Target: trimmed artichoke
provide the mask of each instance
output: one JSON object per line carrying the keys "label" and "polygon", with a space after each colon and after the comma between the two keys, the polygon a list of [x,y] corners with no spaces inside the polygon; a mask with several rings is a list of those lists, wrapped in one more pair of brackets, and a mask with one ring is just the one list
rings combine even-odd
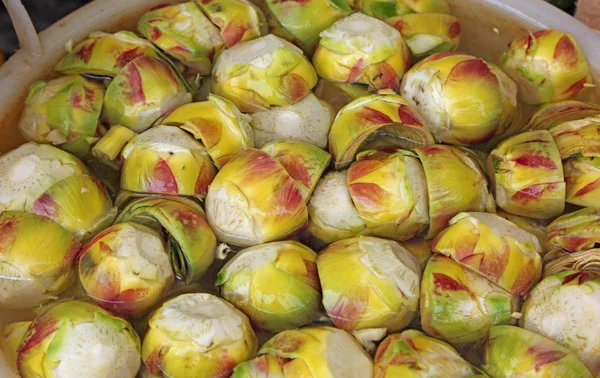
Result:
{"label": "trimmed artichoke", "polygon": [[317,320],[320,313],[321,291],[315,261],[317,256],[312,250],[295,241],[281,241],[256,246],[238,252],[218,273],[216,285],[220,287],[221,295],[248,316],[255,329],[277,332],[302,326]]}
{"label": "trimmed artichoke", "polygon": [[351,14],[352,12],[351,3],[346,0],[324,0],[290,1],[266,0],[269,10],[280,25],[273,33],[279,35],[278,29],[283,29],[284,34],[289,34],[287,39],[299,45],[308,55],[312,55],[314,48],[318,44],[320,37],[320,33],[331,26],[336,21]]}
{"label": "trimmed artichoke", "polygon": [[213,262],[217,245],[217,239],[207,223],[205,214],[201,206],[194,201],[179,197],[156,196],[137,199],[129,203],[118,216],[115,222],[136,222],[159,230],[163,228],[168,237],[168,251],[170,255],[171,264],[177,278],[189,284],[200,279]]}
{"label": "trimmed artichoke", "polygon": [[204,197],[216,173],[216,169],[213,165],[204,146],[180,128],[162,125],[154,127],[135,137],[126,145],[122,152],[123,164],[121,178],[121,189],[141,193],[156,193]]}
{"label": "trimmed artichoke", "polygon": [[564,180],[563,168],[558,148],[550,133],[545,130],[538,130],[523,133],[507,139],[498,145],[490,154],[488,160],[489,175],[494,177],[496,202],[499,207],[512,214],[541,219],[551,219],[563,213],[565,206],[565,198],[566,186]]}
{"label": "trimmed artichoke", "polygon": [[482,369],[492,377],[534,377],[551,378],[558,377],[581,378],[593,378],[583,363],[570,351],[549,339],[524,329],[513,326],[493,326],[490,332],[490,338],[485,348],[484,361]]}
{"label": "trimmed artichoke", "polygon": [[139,19],[137,27],[141,34],[168,54],[174,57],[201,75],[208,75],[212,69],[213,58],[225,47],[219,31],[203,13],[195,2],[191,1],[180,4],[166,4],[152,9],[146,13]]}
{"label": "trimmed artichoke", "polygon": [[208,221],[219,240],[241,246],[251,246],[283,239],[297,232],[306,224],[308,216],[306,204],[315,185],[322,173],[329,164],[330,156],[318,147],[298,142],[275,142],[264,146],[262,150],[250,149],[241,153],[221,169],[210,186],[206,200],[206,209]]}
{"label": "trimmed artichoke", "polygon": [[54,304],[39,314],[29,327],[18,349],[18,368],[21,378],[81,377],[83,371],[86,378],[100,378],[109,377],[132,378],[136,377],[140,364],[140,340],[132,326],[125,320],[114,316],[95,305],[80,301],[63,301]]}
{"label": "trimmed artichoke", "polygon": [[191,102],[191,96],[183,82],[178,76],[176,71],[164,60],[143,55],[133,60],[124,67],[109,84],[105,94],[102,119],[109,125],[120,125],[131,129],[136,132],[142,132],[150,128],[158,118],[169,111],[187,103]]}
{"label": "trimmed artichoke", "polygon": [[0,349],[3,352],[7,362],[16,373],[18,370],[17,361],[19,348],[22,340],[32,322],[30,321],[18,322],[10,323],[4,326],[2,334],[0,338]]}
{"label": "trimmed artichoke", "polygon": [[353,161],[359,151],[371,148],[394,146],[406,149],[411,149],[417,146],[434,144],[434,140],[428,128],[420,116],[405,99],[397,95],[384,93],[386,94],[376,94],[356,99],[341,109],[333,122],[329,136],[329,150],[333,157],[335,169],[339,170],[348,167]]}
{"label": "trimmed artichoke", "polygon": [[574,156],[581,155],[587,157],[600,157],[600,117],[594,116],[595,117],[584,118],[576,120],[564,122],[553,126],[548,129],[555,140],[559,150],[561,158],[564,160]]}
{"label": "trimmed artichoke", "polygon": [[403,77],[400,94],[419,111],[424,118],[438,142],[463,145],[481,145],[492,144],[495,140],[512,131],[513,123],[517,122],[518,107],[517,100],[517,86],[506,74],[496,66],[478,58],[459,52],[447,52],[435,54],[414,65]]}
{"label": "trimmed artichoke", "polygon": [[444,52],[453,51],[457,49],[460,43],[461,31],[461,23],[457,18],[449,14],[433,13],[413,13],[390,18],[384,21],[400,32],[410,51],[413,60],[420,60],[426,57],[437,53]]}
{"label": "trimmed artichoke", "polygon": [[238,365],[235,369],[232,378],[336,378],[340,377],[349,378],[373,378],[373,364],[370,358],[352,336],[346,332],[332,327],[306,327],[301,329],[284,331],[276,335],[265,343],[259,352],[261,356]]}
{"label": "trimmed artichoke", "polygon": [[350,331],[374,328],[386,328],[389,333],[401,330],[409,324],[418,310],[419,286],[421,272],[418,260],[408,251],[394,241],[364,236],[354,238],[338,241],[319,253],[317,260],[317,267],[323,291],[323,304],[328,315],[337,327]]}
{"label": "trimmed artichoke", "polygon": [[27,140],[43,143],[50,143],[68,151],[84,153],[90,149],[90,145],[96,140],[95,136],[104,96],[104,87],[100,84],[81,76],[71,75],[52,80],[47,82],[40,81],[32,83],[19,124],[19,129]]}
{"label": "trimmed artichoke", "polygon": [[185,378],[192,377],[203,378],[228,377],[236,365],[255,356],[258,342],[255,334],[251,327],[247,317],[227,302],[215,296],[208,294],[197,293],[180,295],[164,303],[149,319],[149,328],[143,341],[142,358],[150,376],[155,377]]}
{"label": "trimmed artichoke", "polygon": [[313,56],[313,63],[318,74],[321,78],[335,82],[352,84],[357,83],[367,84],[377,89],[391,89],[395,91],[399,89],[400,80],[410,65],[410,53],[406,44],[398,31],[380,20],[360,13],[355,13],[336,22],[320,34],[321,38]]}
{"label": "trimmed artichoke", "polygon": [[136,223],[128,222],[114,225],[104,230],[83,247],[79,255],[79,277],[83,288],[90,298],[103,308],[124,316],[135,316],[143,314],[156,304],[166,294],[174,280],[164,240],[161,236],[148,227]]}
{"label": "trimmed artichoke", "polygon": [[538,105],[576,98],[584,98],[591,93],[591,88],[587,88],[585,84],[592,84],[592,76],[586,59],[576,40],[569,34],[565,34],[556,30],[548,29],[535,32],[516,39],[510,43],[509,48],[502,55],[500,59],[502,68],[520,85],[519,96],[522,101],[531,105]]}
{"label": "trimmed artichoke", "polygon": [[56,223],[44,217],[20,211],[5,211],[0,214],[0,308],[26,308],[33,307],[53,298],[68,288],[73,282],[75,278],[74,266],[81,244],[71,233]]}
{"label": "trimmed artichoke", "polygon": [[580,206],[598,207],[600,195],[600,155],[597,157],[585,157],[581,156],[570,159],[565,162],[563,166],[566,185],[566,202]]}
{"label": "trimmed artichoke", "polygon": [[444,342],[425,335],[417,330],[407,330],[401,333],[388,336],[378,347],[374,360],[374,378],[418,378],[437,377],[470,378],[482,376],[449,345]]}
{"label": "trimmed artichoke", "polygon": [[522,310],[523,316],[520,322],[522,327],[548,338],[571,350],[587,367],[595,377],[600,373],[600,313],[600,272],[590,272],[564,271],[544,279],[532,290],[524,304]]}
{"label": "trimmed artichoke", "polygon": [[317,83],[317,76],[315,70],[299,48],[280,38],[270,34],[251,41],[241,42],[219,55],[213,69],[212,80],[212,89],[215,94],[223,96],[231,101],[243,112],[254,112],[268,109],[271,105],[284,106],[294,104],[306,96]]}
{"label": "trimmed artichoke", "polygon": [[468,149],[444,145],[431,145],[433,146],[417,147],[415,151],[422,163],[426,177],[429,208],[430,225],[426,236],[427,240],[432,238],[443,229],[447,227],[449,220],[459,213],[466,211],[494,211],[494,200],[488,189],[488,182],[480,162],[476,155]]}
{"label": "trimmed artichoke", "polygon": [[329,172],[319,180],[311,197],[308,205],[309,223],[307,229],[311,239],[315,237],[317,244],[321,243],[328,244],[339,240],[349,238],[361,234],[370,234],[370,233],[355,206],[350,195],[347,184],[347,171],[340,172]]}
{"label": "trimmed artichoke", "polygon": [[596,244],[600,244],[600,209],[588,208],[584,208],[571,213],[566,214],[554,220],[548,227],[548,236],[550,242],[559,246],[563,249],[569,252],[576,252],[593,248]]}
{"label": "trimmed artichoke", "polygon": [[274,107],[270,109],[253,113],[250,123],[254,130],[256,141],[256,146],[260,147],[269,142],[281,140],[305,142],[324,149],[327,147],[327,139],[334,116],[332,108],[324,101],[317,98],[314,94],[310,93],[301,100],[292,105],[280,107]]}
{"label": "trimmed artichoke", "polygon": [[234,46],[236,43],[251,40],[259,37],[267,33],[267,22],[265,16],[261,10],[251,2],[244,0],[200,0],[195,2],[201,8],[214,24],[219,27],[222,40],[228,48]]}
{"label": "trimmed artichoke", "polygon": [[253,119],[245,114],[241,113],[235,105],[222,97],[210,94],[205,102],[187,104],[175,110],[159,121],[162,125],[178,126],[189,132],[197,139],[201,141],[218,169],[222,168],[225,164],[243,150],[254,147],[254,133],[249,123]]}
{"label": "trimmed artichoke", "polygon": [[415,154],[404,150],[396,149],[382,149],[362,152],[357,157],[357,161],[349,168],[347,178],[348,190],[360,216],[374,235],[395,240],[406,240],[411,239],[427,229],[429,222],[427,188],[424,171],[422,166]]}
{"label": "trimmed artichoke", "polygon": [[87,169],[76,157],[49,145],[38,145],[34,143],[27,143],[12,151],[0,156],[0,212],[4,209],[26,211],[52,219],[74,234],[77,238],[86,240],[110,224],[116,215],[116,211],[108,194],[102,184],[88,175]]}
{"label": "trimmed artichoke", "polygon": [[558,102],[549,103],[541,107],[533,114],[525,127],[526,130],[535,130],[546,129],[550,130],[554,127],[567,122],[581,120],[586,118],[600,115],[600,105],[572,100]]}
{"label": "trimmed artichoke", "polygon": [[362,12],[370,16],[385,20],[397,16],[414,13],[427,13],[450,14],[450,7],[445,0],[354,0],[352,4],[355,10]]}
{"label": "trimmed artichoke", "polygon": [[482,347],[487,339],[491,326],[502,324],[516,324],[516,319],[512,318],[512,314],[518,310],[519,297],[511,294],[492,282],[446,256],[435,254],[428,262],[424,272],[421,284],[420,305],[421,325],[424,331],[430,335],[448,342],[464,353],[473,352]]}
{"label": "trimmed artichoke", "polygon": [[579,251],[576,253],[572,253],[559,249],[551,252],[544,256],[544,266],[543,277],[547,277],[561,272],[573,270],[576,271],[584,271],[589,270],[596,271],[600,271],[600,249],[594,249]]}
{"label": "trimmed artichoke", "polygon": [[141,56],[146,56],[155,58],[159,58],[160,54],[155,47],[151,43],[129,31],[120,31],[113,34],[109,34],[101,32],[94,32],[90,34],[88,38],[84,40],[71,49],[66,56],[61,59],[55,68],[58,71],[64,74],[85,74],[85,75],[114,77],[131,61]]}
{"label": "trimmed artichoke", "polygon": [[469,269],[480,274],[514,295],[525,295],[537,283],[541,276],[542,268],[540,253],[542,252],[540,244],[535,236],[503,218],[494,214],[476,213],[460,213],[449,221],[450,226],[436,236],[429,245],[432,251],[448,256]]}

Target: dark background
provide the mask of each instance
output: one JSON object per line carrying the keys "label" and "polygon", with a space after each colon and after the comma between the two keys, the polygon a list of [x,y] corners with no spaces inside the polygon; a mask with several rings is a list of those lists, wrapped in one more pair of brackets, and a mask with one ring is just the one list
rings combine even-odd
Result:
{"label": "dark background", "polygon": [[[22,1],[28,12],[38,32],[43,30],[76,9],[92,0],[24,0]],[[5,6],[0,3],[0,45],[4,51],[6,58],[18,49],[18,42]]]}

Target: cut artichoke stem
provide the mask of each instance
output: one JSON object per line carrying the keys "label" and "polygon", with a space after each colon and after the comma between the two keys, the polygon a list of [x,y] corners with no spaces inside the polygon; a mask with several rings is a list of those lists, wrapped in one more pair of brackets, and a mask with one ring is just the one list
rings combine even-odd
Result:
{"label": "cut artichoke stem", "polygon": [[391,89],[395,91],[399,89],[400,80],[410,65],[410,53],[402,37],[398,31],[384,22],[361,13],[355,13],[336,22],[320,34],[321,38],[313,57],[313,63],[318,74],[321,78],[335,82],[351,84],[357,83],[366,84],[377,89]]}
{"label": "cut artichoke stem", "polygon": [[446,255],[473,271],[480,274],[514,295],[525,295],[539,280],[542,272],[541,259],[541,245],[534,235],[518,227],[505,219],[493,214],[473,212],[459,214],[450,220],[450,226],[436,236],[432,241],[430,247],[432,251]]}
{"label": "cut artichoke stem", "polygon": [[[267,341],[259,351],[261,356],[254,360],[250,360],[246,364],[251,366],[257,363],[258,359],[271,356],[275,357],[284,364],[280,369],[290,376],[313,378],[334,378],[338,377],[355,378],[373,378],[373,364],[370,358],[355,339],[345,331],[331,327],[319,326],[315,327],[306,327],[295,330],[283,331]],[[233,374],[235,378],[248,377],[242,373],[246,373],[240,367],[238,375]]]}
{"label": "cut artichoke stem", "polygon": [[113,377],[135,378],[140,366],[140,340],[134,329],[126,320],[116,317],[97,306],[90,303],[72,300],[57,302],[42,312],[31,324],[19,348],[18,364],[19,372],[22,377],[43,377],[50,373],[53,377],[68,378],[80,377],[84,370],[85,376],[92,378]]}
{"label": "cut artichoke stem", "polygon": [[83,288],[90,298],[100,306],[115,313],[125,316],[138,316],[145,313],[162,299],[173,283],[173,274],[163,238],[152,229],[137,223],[128,222],[114,225],[106,229],[83,248],[80,254],[79,265],[79,276]]}
{"label": "cut artichoke stem", "polygon": [[153,9],[143,15],[138,22],[138,29],[141,34],[168,54],[176,58],[184,64],[202,75],[210,74],[213,58],[224,48],[224,44],[217,28],[202,12],[196,2],[190,1],[180,4],[173,4]]}
{"label": "cut artichoke stem", "polygon": [[588,368],[593,375],[597,376],[600,372],[600,339],[594,331],[600,319],[600,272],[566,270],[543,279],[531,292],[524,303],[522,308],[523,316],[520,322],[521,326],[537,334],[547,337],[572,351]]}
{"label": "cut artichoke stem", "polygon": [[[317,260],[317,266],[323,290],[323,304],[328,315],[337,327],[350,331],[372,328],[385,328],[390,332],[401,330],[409,324],[417,312],[421,271],[418,260],[395,241],[363,236],[359,236],[338,241],[319,253]],[[342,280],[340,274],[344,274]]]}
{"label": "cut artichoke stem", "polygon": [[[283,241],[264,244],[241,250],[219,271],[215,285],[220,287],[220,294],[248,316],[255,329],[276,332],[299,327],[312,323],[319,318],[321,297],[319,280],[315,263],[316,253],[298,242],[290,241]],[[271,298],[263,302],[262,298]]]}
{"label": "cut artichoke stem", "polygon": [[247,317],[227,302],[211,294],[194,293],[180,295],[169,300],[153,313],[149,321],[149,327],[144,339],[142,349],[142,359],[152,376],[186,377],[216,377],[222,375],[230,375],[236,365],[253,357],[256,353],[258,341]]}
{"label": "cut artichoke stem", "polygon": [[513,40],[500,59],[501,66],[519,85],[519,95],[521,100],[530,105],[539,105],[571,99],[585,99],[592,95],[593,91],[585,85],[593,82],[588,63],[581,49],[575,39],[569,34],[565,34],[557,30],[547,29],[537,31]]}
{"label": "cut artichoke stem", "polygon": [[399,334],[389,335],[379,346],[375,355],[374,368],[374,377],[411,377],[415,376],[426,377],[453,377],[460,378],[485,377],[483,374],[479,375],[477,370],[461,357],[456,350],[444,342],[425,335],[417,330],[407,330]]}
{"label": "cut artichoke stem", "polygon": [[256,139],[256,147],[260,148],[265,144],[269,142],[284,140],[289,141],[297,141],[309,143],[324,149],[327,145],[327,139],[334,115],[333,109],[324,101],[318,99],[315,95],[311,93],[293,105],[278,107],[263,111],[253,113],[251,124],[254,130]]}
{"label": "cut artichoke stem", "polygon": [[129,203],[121,212],[115,222],[135,222],[159,229],[163,229],[168,236],[168,247],[173,269],[177,278],[188,284],[198,281],[213,262],[217,243],[216,237],[209,227],[201,206],[192,200],[180,197],[160,196],[140,198]]}
{"label": "cut artichoke stem", "polygon": [[515,326],[493,326],[490,332],[490,337],[485,349],[482,369],[491,376],[496,377],[537,376],[556,377],[565,375],[570,377],[587,378],[593,377],[583,363],[571,352],[566,348],[545,337]]}
{"label": "cut artichoke stem", "polygon": [[111,127],[108,131],[94,146],[92,150],[93,155],[100,159],[110,162],[114,162],[120,154],[125,145],[134,137],[137,135],[133,130],[119,125],[116,125]]}
{"label": "cut artichoke stem", "polygon": [[239,43],[219,55],[213,69],[212,76],[212,89],[215,94],[222,96],[233,102],[243,112],[250,112],[263,111],[272,106],[284,106],[294,104],[306,96],[317,83],[317,75],[313,67],[300,49],[289,42],[270,34],[253,40]]}

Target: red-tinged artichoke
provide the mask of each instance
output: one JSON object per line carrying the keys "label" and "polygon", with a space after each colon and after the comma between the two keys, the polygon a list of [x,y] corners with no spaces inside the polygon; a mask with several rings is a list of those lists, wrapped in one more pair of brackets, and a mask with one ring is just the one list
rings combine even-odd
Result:
{"label": "red-tinged artichoke", "polygon": [[561,216],[553,221],[548,227],[548,236],[550,242],[569,252],[577,252],[593,248],[596,244],[600,244],[600,209],[590,208],[585,208]]}
{"label": "red-tinged artichoke", "polygon": [[178,127],[161,125],[154,127],[135,137],[126,145],[122,152],[123,164],[121,178],[121,189],[134,192],[145,193],[155,193],[205,197],[209,186],[216,173],[216,169],[212,163],[204,146],[198,141]]}
{"label": "red-tinged artichoke", "polygon": [[542,272],[541,249],[540,243],[535,236],[510,222],[494,214],[480,213],[460,213],[450,221],[450,226],[436,236],[429,245],[432,251],[448,256],[469,269],[480,274],[514,295],[526,295],[539,280]]}

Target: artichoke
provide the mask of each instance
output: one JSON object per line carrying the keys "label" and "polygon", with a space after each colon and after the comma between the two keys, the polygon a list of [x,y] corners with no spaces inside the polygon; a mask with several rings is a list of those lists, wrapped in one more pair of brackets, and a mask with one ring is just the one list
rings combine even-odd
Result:
{"label": "artichoke", "polygon": [[258,342],[255,334],[251,327],[247,317],[227,302],[215,296],[208,294],[197,293],[180,295],[165,302],[149,319],[149,328],[143,341],[142,358],[150,376],[155,377],[185,378],[189,377],[208,378],[229,376],[236,365],[255,356]]}
{"label": "artichoke", "polygon": [[600,273],[587,271],[579,272],[570,270],[546,277],[532,290],[524,304],[522,310],[521,326],[531,331],[544,336],[571,350],[587,367],[595,377],[600,373],[600,340],[597,336],[600,329]]}
{"label": "artichoke", "polygon": [[21,378],[81,377],[83,371],[86,377],[95,378],[114,377],[135,378],[140,366],[140,340],[132,326],[125,320],[114,316],[94,304],[78,301],[62,301],[54,304],[38,315],[29,327],[18,349],[18,368]]}
{"label": "artichoke", "polygon": [[306,204],[318,179],[330,162],[330,155],[315,146],[299,142],[274,142],[264,146],[262,150],[250,149],[241,153],[221,169],[210,186],[206,200],[206,209],[208,221],[219,240],[241,246],[251,246],[283,239],[298,231],[306,224],[308,216]]}
{"label": "artichoke", "polygon": [[592,378],[591,374],[577,357],[566,348],[544,337],[524,329],[513,326],[493,326],[490,332],[490,338],[485,348],[484,361],[482,369],[492,377],[540,377],[549,378],[558,377],[581,378]]}
{"label": "artichoke", "polygon": [[212,89],[215,94],[222,96],[233,102],[243,112],[254,112],[268,109],[271,105],[284,106],[294,104],[306,96],[317,83],[317,76],[315,70],[299,48],[280,38],[270,34],[253,40],[239,43],[219,55],[213,69],[212,76]]}
{"label": "artichoke", "polygon": [[546,129],[550,130],[554,127],[567,122],[581,120],[586,118],[600,115],[600,106],[595,104],[572,100],[550,103],[542,106],[533,114],[525,127],[528,130],[535,130]]}
{"label": "artichoke", "polygon": [[124,66],[121,70],[109,84],[105,94],[103,110],[103,120],[110,125],[120,125],[131,129],[136,132],[141,132],[147,130],[161,116],[169,111],[187,103],[191,102],[191,96],[184,83],[173,68],[165,60],[142,55]]}
{"label": "artichoke", "polygon": [[277,332],[302,326],[310,323],[319,317],[321,297],[320,286],[315,262],[316,254],[310,249],[297,242],[291,241],[283,241],[269,243],[245,249],[237,253],[218,273],[216,285],[220,287],[221,295],[248,316],[255,329]]}
{"label": "artichoke", "polygon": [[565,206],[565,194],[566,188],[564,180],[563,168],[558,148],[550,133],[545,130],[537,130],[523,133],[507,139],[502,142],[491,153],[488,159],[488,169],[495,182],[496,203],[502,209],[512,214],[541,219],[551,219],[563,213]]}
{"label": "artichoke", "polygon": [[77,238],[86,240],[110,224],[116,215],[116,211],[108,194],[102,184],[87,174],[87,169],[76,157],[49,145],[38,145],[34,143],[28,143],[0,157],[0,210],[17,210],[30,212],[52,219],[74,234]]}
{"label": "artichoke", "polygon": [[481,59],[459,52],[447,52],[432,55],[413,66],[403,77],[400,94],[419,111],[424,118],[438,142],[463,145],[491,145],[495,140],[512,131],[513,123],[517,123],[518,106],[517,101],[517,85],[496,66]]}
{"label": "artichoke", "polygon": [[422,145],[429,145],[434,143],[433,137],[419,114],[409,105],[407,101],[398,95],[384,93],[358,98],[341,109],[333,122],[329,136],[329,150],[333,157],[335,169],[339,170],[348,167],[352,162],[359,151],[371,148],[384,147],[392,145],[407,149]]}
{"label": "artichoke", "polygon": [[595,117],[584,118],[567,122],[563,122],[548,129],[554,138],[559,150],[562,159],[565,160],[571,157],[579,155],[587,157],[600,157],[600,117],[594,116]]}
{"label": "artichoke", "polygon": [[420,60],[426,57],[437,53],[444,52],[453,51],[457,49],[460,43],[461,31],[461,23],[457,18],[449,14],[433,13],[413,13],[390,18],[384,21],[399,31],[406,43],[410,51],[413,61]]}
{"label": "artichoke", "polygon": [[351,198],[364,222],[374,235],[395,240],[408,240],[427,229],[429,222],[427,190],[424,169],[414,153],[398,149],[362,151],[357,157],[357,161],[348,169],[347,183]]}
{"label": "artichoke", "polygon": [[212,69],[213,58],[225,47],[219,31],[203,13],[195,2],[191,1],[180,4],[165,5],[154,8],[147,12],[139,19],[137,27],[141,34],[168,54],[172,56],[201,75],[208,75]]}
{"label": "artichoke", "polygon": [[122,152],[123,164],[121,178],[121,189],[141,193],[158,193],[204,197],[216,173],[216,169],[213,165],[204,146],[180,128],[162,125],[154,127],[135,137],[126,145]]}
{"label": "artichoke", "polygon": [[179,197],[155,196],[137,199],[129,203],[118,216],[115,222],[136,222],[159,230],[162,228],[168,235],[168,251],[171,257],[171,264],[177,278],[188,284],[199,280],[204,274],[213,262],[217,245],[216,237],[207,223],[205,214],[201,206],[194,201]]}
{"label": "artichoke", "polygon": [[540,253],[542,252],[540,244],[535,236],[510,222],[494,214],[480,213],[461,213],[450,220],[450,226],[440,233],[432,240],[430,247],[432,251],[448,256],[465,267],[481,275],[514,295],[525,295],[537,283],[541,276],[542,270]]}
{"label": "artichoke", "polygon": [[355,13],[336,22],[320,34],[321,38],[313,56],[313,63],[318,74],[321,78],[335,82],[352,84],[357,83],[367,84],[377,89],[390,89],[397,91],[402,77],[410,65],[410,53],[406,44],[398,31],[380,20],[360,13]]}
{"label": "artichoke", "polygon": [[594,249],[579,251],[576,253],[572,253],[558,249],[551,252],[544,256],[544,267],[543,276],[546,277],[565,271],[583,271],[587,270],[600,271],[600,249]]}
{"label": "artichoke", "polygon": [[518,311],[519,300],[518,296],[513,295],[487,279],[448,257],[436,253],[428,262],[424,272],[421,284],[420,312],[422,329],[430,335],[448,342],[463,353],[476,352],[478,348],[483,347],[486,340],[491,326],[501,324],[516,324],[516,319],[512,318],[512,314]]}
{"label": "artichoke", "polygon": [[104,77],[114,77],[131,61],[141,56],[146,56],[154,58],[159,58],[160,54],[156,48],[151,43],[129,31],[120,31],[113,34],[109,34],[101,32],[94,32],[90,34],[88,38],[84,40],[71,49],[68,54],[61,59],[55,68],[58,71],[64,74],[81,74]]}
{"label": "artichoke", "polygon": [[228,48],[234,46],[236,43],[251,40],[259,37],[267,33],[267,22],[265,16],[261,10],[251,2],[244,0],[201,0],[195,2],[217,27],[219,27],[221,37],[224,43]]}
{"label": "artichoke", "polygon": [[355,0],[352,4],[355,10],[362,12],[370,16],[384,20],[402,15],[416,13],[431,13],[446,14],[450,13],[450,8],[446,0]]}
{"label": "artichoke", "polygon": [[386,328],[389,333],[401,330],[407,326],[416,314],[419,300],[419,285],[421,272],[418,260],[408,251],[394,241],[364,236],[360,236],[335,242],[318,254],[317,267],[323,291],[323,304],[328,315],[337,327],[350,331],[374,328]]}
{"label": "artichoke", "polygon": [[81,249],[79,260],[79,277],[83,288],[90,298],[103,308],[124,316],[136,316],[146,312],[159,301],[170,288],[174,278],[163,238],[148,227],[138,224],[129,222],[114,225],[104,230]]}
{"label": "artichoke", "polygon": [[370,358],[351,335],[342,330],[330,327],[306,327],[301,329],[284,331],[276,335],[266,342],[259,351],[260,356],[239,365],[235,368],[232,378],[293,378],[297,377],[308,378],[373,378],[373,364]]}
{"label": "artichoke", "polygon": [[554,220],[548,227],[548,236],[550,242],[569,252],[576,252],[593,248],[596,244],[600,244],[600,209],[590,208],[584,208],[571,213],[566,214]]}
{"label": "artichoke", "polygon": [[273,18],[277,21],[276,28],[271,32],[298,44],[308,55],[312,54],[315,47],[319,41],[320,33],[331,26],[334,22],[352,13],[351,3],[346,0],[324,0],[292,1],[292,2],[273,0],[266,0],[269,10]]}
{"label": "artichoke", "polygon": [[296,141],[309,143],[321,148],[326,148],[327,144],[327,139],[334,116],[333,111],[327,103],[317,98],[314,94],[310,93],[301,100],[292,105],[280,107],[276,107],[263,111],[253,113],[250,123],[254,130],[256,141],[256,146],[260,147],[269,142],[281,140]]}
{"label": "artichoke", "polygon": [[438,377],[469,378],[482,376],[448,344],[427,336],[416,330],[407,330],[399,334],[393,334],[384,339],[377,349],[374,360],[374,378],[392,378],[396,377],[417,378]]}
{"label": "artichoke", "polygon": [[570,159],[565,162],[563,166],[566,185],[566,202],[580,206],[598,206],[598,198],[600,198],[600,155],[597,157],[585,157],[581,156]]}
{"label": "artichoke", "polygon": [[548,29],[535,32],[513,40],[500,58],[501,66],[519,85],[519,96],[522,101],[531,105],[542,105],[548,103],[571,99],[584,98],[591,93],[591,89],[587,88],[586,84],[592,84],[592,76],[586,59],[576,40],[569,34],[565,34],[556,30]]}
{"label": "artichoke", "polygon": [[31,321],[24,321],[20,322],[16,322],[5,325],[0,340],[0,349],[3,352],[7,362],[15,372],[18,371],[17,362],[18,352],[21,342],[31,323]]}
{"label": "artichoke", "polygon": [[28,94],[18,127],[27,140],[43,143],[50,143],[68,151],[83,153],[88,151],[92,143],[96,140],[95,136],[104,96],[104,87],[100,84],[81,76],[71,75],[45,82],[41,81],[33,83]]}
{"label": "artichoke", "polygon": [[328,244],[343,239],[352,237],[361,234],[370,234],[370,233],[355,206],[350,195],[347,184],[347,171],[340,172],[330,172],[323,176],[316,186],[313,194],[308,205],[309,223],[307,229],[310,239],[317,239],[313,241]]}
{"label": "artichoke", "polygon": [[202,141],[214,163],[220,169],[230,160],[243,150],[254,147],[254,133],[249,123],[253,118],[240,112],[234,104],[218,95],[208,95],[208,101],[185,105],[175,110],[159,121],[163,125],[178,126],[191,133],[197,139]]}
{"label": "artichoke", "polygon": [[442,145],[434,145],[430,146],[417,147],[415,151],[422,163],[426,177],[429,208],[429,215],[430,223],[426,238],[430,239],[447,226],[450,219],[459,213],[465,211],[494,211],[494,200],[488,189],[488,182],[480,162],[474,153],[464,148]]}

